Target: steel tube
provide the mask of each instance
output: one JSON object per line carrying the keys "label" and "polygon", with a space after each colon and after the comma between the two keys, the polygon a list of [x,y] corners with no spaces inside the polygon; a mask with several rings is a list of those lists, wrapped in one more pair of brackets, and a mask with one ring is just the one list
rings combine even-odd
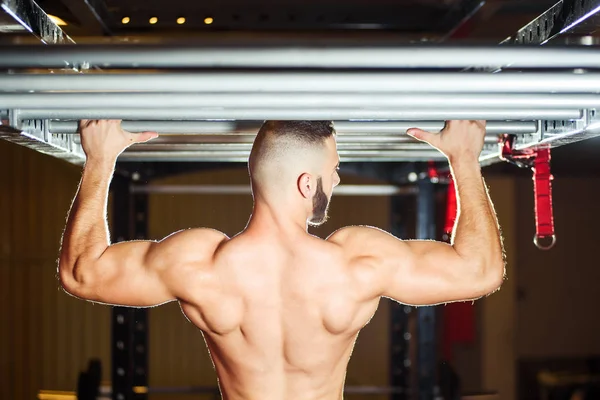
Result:
{"label": "steel tube", "polygon": [[250,72],[236,73],[205,72],[201,73],[129,74],[81,74],[71,75],[49,74],[0,74],[0,87],[4,92],[57,91],[138,92],[196,92],[201,93],[278,92],[298,92],[307,93],[324,92],[347,93],[423,93],[427,92],[440,93],[592,93],[600,91],[600,73],[579,74],[569,73],[503,73],[499,74],[477,73],[408,73],[386,72],[306,72],[254,73]]}
{"label": "steel tube", "polygon": [[[255,141],[256,134],[247,134],[200,135],[198,136],[187,135],[183,136],[161,136],[143,145],[147,148],[151,147],[153,150],[156,146],[185,145],[234,145],[243,144],[250,145]],[[346,146],[359,145],[367,145],[371,146],[384,144],[389,145],[419,143],[414,139],[407,135],[400,134],[392,135],[381,135],[366,133],[361,134],[337,135],[336,140],[337,144]],[[498,143],[498,136],[489,134],[484,139],[487,144]],[[71,134],[74,143],[81,144],[80,136]]]}
{"label": "steel tube", "polygon": [[[123,129],[133,132],[153,131],[163,134],[189,134],[200,135],[231,134],[236,133],[239,129],[235,121],[153,121],[123,121],[122,124]],[[59,121],[53,120],[49,122],[49,131],[57,133],[76,133],[78,130],[78,122],[74,121]],[[260,124],[252,123],[256,133],[260,127]]]}
{"label": "steel tube", "polygon": [[[255,133],[246,135],[194,136],[189,135],[183,136],[161,136],[149,142],[139,146],[155,149],[159,146],[176,146],[183,145],[190,146],[213,145],[240,145],[251,146],[256,137]],[[388,146],[418,144],[422,144],[409,136],[400,134],[394,135],[376,135],[365,133],[358,135],[336,135],[336,141],[339,148],[350,148],[353,146],[379,146],[383,145]],[[498,135],[487,135],[484,142],[489,144],[498,142]],[[74,143],[80,143],[80,136],[73,136]]]}
{"label": "steel tube", "polygon": [[[215,151],[197,152],[193,151],[165,152],[143,151],[126,151],[120,155],[119,161],[172,161],[215,162],[248,162],[249,151],[237,150],[239,151]],[[364,161],[412,161],[435,160],[445,160],[446,158],[439,151],[431,149],[432,150],[403,150],[381,151],[339,151],[341,162]]]}
{"label": "steel tube", "polygon": [[496,46],[473,46],[469,47],[447,46],[351,46],[339,47],[295,46],[287,47],[259,46],[251,44],[225,47],[150,45],[88,45],[43,47],[39,46],[0,46],[0,53],[4,55],[0,61],[0,68],[62,68],[87,64],[104,68],[315,68],[452,68],[478,67],[553,68],[596,68],[600,63],[600,53],[594,48],[585,47],[555,48]]}
{"label": "steel tube", "polygon": [[[213,195],[217,194],[222,195],[246,195],[252,193],[250,185],[136,185],[132,187],[132,193],[157,194],[183,194],[206,195]],[[379,196],[402,195],[410,195],[418,193],[415,187],[400,187],[392,185],[340,185],[334,188],[334,195],[359,196]]]}
{"label": "steel tube", "polygon": [[[334,124],[337,132],[341,134],[350,134],[367,132],[380,134],[389,133],[397,134],[406,132],[409,129],[415,127],[429,131],[440,131],[444,126],[444,121],[412,121],[408,122],[400,121],[380,121],[376,122],[360,121],[335,121]],[[537,131],[537,121],[488,121],[486,125],[487,133],[493,135],[506,133],[519,134],[529,134]]]}
{"label": "steel tube", "polygon": [[218,107],[229,108],[252,108],[258,104],[262,108],[358,108],[362,107],[375,108],[422,108],[426,109],[455,108],[487,109],[502,108],[593,108],[600,107],[600,96],[587,94],[571,95],[533,94],[529,95],[519,94],[447,94],[443,93],[427,94],[398,94],[380,93],[355,95],[351,94],[343,95],[332,93],[279,93],[273,94],[259,93],[255,94],[239,93],[212,93],[208,94],[172,93],[38,93],[29,94],[0,93],[0,104],[4,108],[13,108],[26,109],[30,108],[67,109],[98,108],[157,108],[161,109],[180,108],[214,108]]}
{"label": "steel tube", "polygon": [[581,117],[581,110],[571,109],[501,109],[479,110],[451,109],[430,110],[422,109],[392,109],[388,110],[346,109],[235,109],[228,110],[215,109],[120,109],[22,109],[19,114],[22,119],[133,119],[156,120],[206,120],[217,119],[250,120],[332,120],[340,119],[347,120],[357,119],[368,120],[428,120],[432,119],[445,120],[457,119],[482,120],[520,120],[543,119],[557,120],[568,119],[577,119]]}
{"label": "steel tube", "polygon": [[[173,152],[184,151],[195,151],[199,152],[212,151],[231,151],[246,150],[249,152],[253,146],[253,142],[243,143],[151,143],[135,145],[131,147],[131,151]],[[414,140],[401,143],[388,142],[370,143],[366,143],[362,141],[358,141],[349,143],[339,142],[338,140],[337,147],[338,151],[351,151],[355,150],[366,151],[405,150],[430,150],[431,148],[428,144]],[[487,144],[498,142],[498,139],[493,137],[486,137]]]}
{"label": "steel tube", "polygon": [[[124,129],[133,132],[153,131],[163,134],[172,134],[176,135],[185,134],[201,135],[230,134],[236,133],[244,135],[255,134],[260,127],[260,123],[247,123],[239,126],[234,122],[179,121],[123,121],[122,125]],[[334,121],[334,125],[339,136],[338,141],[347,135],[400,134],[415,126],[428,131],[440,131],[444,125],[443,121],[394,122],[384,121],[379,122],[343,121]],[[505,133],[518,134],[530,134],[537,131],[537,123],[533,121],[487,121],[487,133],[492,135]],[[56,133],[76,133],[78,127],[77,122],[73,121],[50,121],[49,130]]]}

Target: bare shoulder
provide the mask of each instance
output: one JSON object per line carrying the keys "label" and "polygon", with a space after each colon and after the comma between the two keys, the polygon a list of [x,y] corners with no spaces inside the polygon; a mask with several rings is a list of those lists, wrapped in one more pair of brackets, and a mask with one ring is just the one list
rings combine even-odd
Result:
{"label": "bare shoulder", "polygon": [[366,300],[377,298],[382,295],[388,282],[389,260],[402,257],[403,249],[403,242],[384,230],[370,226],[348,226],[338,230],[328,237],[328,241],[341,247],[347,261],[349,274],[357,284],[356,289],[359,295]]}
{"label": "bare shoulder", "polygon": [[213,229],[205,228],[195,228],[178,231],[163,239],[160,243],[163,250],[179,257],[190,258],[212,258],[221,245],[225,242],[229,240],[228,236],[221,232]]}
{"label": "bare shoulder", "polygon": [[227,235],[217,230],[209,228],[193,228],[179,231],[172,234],[164,239],[164,241],[171,240],[176,240],[180,242],[192,242],[197,245],[201,243],[208,245],[215,244],[219,244],[224,241],[230,239]]}
{"label": "bare shoulder", "polygon": [[379,228],[365,225],[343,227],[331,234],[326,241],[336,244],[349,251],[356,252],[358,256],[376,249],[389,246],[399,246],[402,242],[391,234]]}

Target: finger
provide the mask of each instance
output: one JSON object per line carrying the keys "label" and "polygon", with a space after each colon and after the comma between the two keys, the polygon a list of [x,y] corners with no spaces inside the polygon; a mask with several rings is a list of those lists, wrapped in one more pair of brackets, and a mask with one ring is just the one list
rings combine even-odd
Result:
{"label": "finger", "polygon": [[135,134],[131,134],[135,143],[142,143],[147,142],[158,137],[158,133],[149,131],[145,132]]}
{"label": "finger", "polygon": [[480,127],[485,128],[486,128],[486,120],[477,120],[475,121]]}
{"label": "finger", "polygon": [[81,120],[81,126],[86,127],[91,125],[96,122],[95,120],[91,120],[85,119],[86,120]]}
{"label": "finger", "polygon": [[437,142],[438,138],[438,134],[436,134],[416,128],[412,128],[406,131],[409,136],[411,136],[420,141],[428,143],[434,147]]}
{"label": "finger", "polygon": [[84,119],[79,121],[79,132],[84,129],[90,126],[94,123],[94,120],[90,120]]}

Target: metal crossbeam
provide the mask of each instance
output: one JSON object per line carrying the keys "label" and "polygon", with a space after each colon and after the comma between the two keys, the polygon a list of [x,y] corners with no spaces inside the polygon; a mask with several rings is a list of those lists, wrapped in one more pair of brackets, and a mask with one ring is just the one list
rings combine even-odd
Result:
{"label": "metal crossbeam", "polygon": [[20,118],[29,119],[134,119],[157,120],[296,120],[410,120],[414,121],[425,120],[487,120],[576,119],[581,118],[583,112],[579,109],[553,109],[539,108],[535,109],[523,108],[479,109],[452,108],[448,109],[392,108],[381,109],[355,108],[336,108],[280,109],[270,108],[258,109],[252,108],[212,109],[208,108],[202,109],[195,108],[161,109],[136,108],[132,109],[101,109],[91,108],[89,109],[27,109],[19,110]]}
{"label": "metal crossbeam", "polygon": [[[230,140],[237,141],[240,136],[247,135],[252,135],[250,141],[254,140],[255,135],[260,127],[261,123],[253,121],[222,122],[192,121],[123,121],[122,125],[124,129],[133,132],[155,131],[161,134],[186,135],[223,135],[221,140]],[[410,122],[398,121],[379,121],[375,122],[359,121],[333,121],[339,140],[351,140],[358,135],[368,142],[370,138],[376,140],[383,135],[398,135],[415,126],[428,131],[440,131],[444,125],[444,121],[417,121]],[[514,134],[534,134],[537,130],[538,126],[536,121],[487,121],[487,135],[495,135],[507,133]],[[51,120],[49,124],[49,131],[55,133],[77,133],[77,121],[57,121]]]}
{"label": "metal crossbeam", "polygon": [[522,46],[473,46],[469,47],[449,46],[404,46],[375,44],[371,46],[302,46],[278,47],[266,45],[247,44],[238,46],[215,47],[198,45],[190,46],[126,45],[111,46],[101,45],[56,46],[52,47],[28,46],[0,46],[0,53],[7,55],[0,60],[0,68],[63,68],[85,64],[102,68],[186,68],[222,68],[333,69],[412,69],[431,68],[460,69],[469,67],[552,68],[594,68],[600,66],[600,54],[595,48],[572,46],[552,49]]}
{"label": "metal crossbeam", "polygon": [[[445,160],[440,153],[403,135],[407,128],[414,126],[429,130],[442,129],[444,119],[484,119],[489,121],[488,135],[481,160],[487,163],[498,158],[497,134],[515,134],[517,146],[530,147],[545,143],[556,146],[598,135],[596,111],[600,106],[600,73],[566,72],[562,69],[597,69],[600,65],[600,52],[588,46],[545,47],[499,46],[458,47],[432,46],[369,45],[337,47],[315,46],[295,46],[288,48],[266,45],[228,46],[3,46],[0,67],[9,68],[75,67],[84,70],[90,67],[119,68],[166,68],[170,70],[144,74],[100,72],[78,73],[32,73],[0,74],[0,118],[15,129],[1,131],[4,138],[76,162],[84,161],[74,119],[125,119],[124,128],[132,131],[155,130],[168,135],[145,145],[133,146],[121,156],[120,161],[246,161],[252,141],[261,121],[267,119],[337,120],[339,150],[342,161],[412,161]],[[572,1],[554,7],[552,29],[569,32],[595,15],[599,1],[585,0],[576,4]],[[488,66],[523,70],[519,72],[456,72],[456,68]],[[176,68],[197,69],[191,72],[171,72]],[[438,72],[418,72],[423,68],[433,68]],[[3,6],[17,0],[0,0]],[[28,0],[20,0],[24,4],[36,4]]]}
{"label": "metal crossbeam", "polygon": [[[230,150],[222,151],[177,151],[159,152],[148,150],[142,151],[126,151],[119,157],[119,161],[142,161],[146,162],[151,161],[210,162],[247,162],[250,152]],[[400,150],[394,151],[370,150],[338,151],[341,162],[380,162],[387,161],[391,162],[404,161],[427,161],[431,160],[444,161],[445,157],[441,153],[430,148],[423,150]]]}
{"label": "metal crossbeam", "polygon": [[[522,28],[514,35],[506,39],[503,43],[528,44],[545,44],[565,35],[587,35],[596,31],[600,21],[600,2],[596,0],[561,0],[548,10]],[[598,68],[598,63],[596,65],[591,68]]]}
{"label": "metal crossbeam", "polygon": [[270,109],[292,108],[296,109],[327,108],[360,108],[445,109],[449,108],[488,109],[567,109],[600,108],[600,97],[596,94],[510,94],[460,93],[454,94],[441,93],[423,94],[390,93],[368,94],[349,94],[342,96],[332,93],[191,93],[126,93],[0,93],[0,104],[9,109],[82,109],[89,108],[110,109],[119,108],[132,109],[149,108],[153,109],[228,108],[226,109],[252,108],[259,104],[261,108]]}
{"label": "metal crossbeam", "polygon": [[0,124],[0,138],[32,149],[39,152],[45,154],[76,164],[82,164],[85,160],[85,155],[80,144],[74,140],[73,135],[61,134],[51,134],[48,130],[48,121],[38,120],[31,121],[20,121],[12,125],[20,127],[18,130],[7,124]]}
{"label": "metal crossbeam", "polygon": [[[559,72],[549,73],[530,72],[526,73],[446,73],[362,72],[214,72],[143,74],[0,74],[0,89],[5,92],[27,92],[60,91],[104,93],[108,92],[225,93],[317,93],[352,94],[451,93],[515,94],[570,93],[587,94],[600,92],[600,73],[589,73],[583,74]],[[493,54],[495,48],[489,48],[488,54]]]}
{"label": "metal crossbeam", "polygon": [[[13,20],[15,23],[10,25],[9,29],[3,29],[5,25],[0,26],[0,33],[5,32],[16,33],[29,32],[38,38],[43,44],[71,44],[75,42],[55,24],[40,7],[33,0],[0,0],[0,13],[6,14],[8,20]],[[0,59],[1,61],[9,57],[0,50],[0,54],[4,55]],[[18,48],[10,46],[6,48]]]}

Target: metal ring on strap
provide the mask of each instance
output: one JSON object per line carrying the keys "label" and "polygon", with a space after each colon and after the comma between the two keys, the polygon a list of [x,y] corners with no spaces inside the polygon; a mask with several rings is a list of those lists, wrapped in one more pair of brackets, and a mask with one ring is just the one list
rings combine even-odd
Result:
{"label": "metal ring on strap", "polygon": [[[536,247],[541,250],[549,250],[555,246],[556,242],[556,235],[546,236],[541,236],[535,235],[533,241]],[[551,240],[550,244],[546,245],[542,245],[540,242],[540,239],[544,239],[546,238],[550,238]]]}

